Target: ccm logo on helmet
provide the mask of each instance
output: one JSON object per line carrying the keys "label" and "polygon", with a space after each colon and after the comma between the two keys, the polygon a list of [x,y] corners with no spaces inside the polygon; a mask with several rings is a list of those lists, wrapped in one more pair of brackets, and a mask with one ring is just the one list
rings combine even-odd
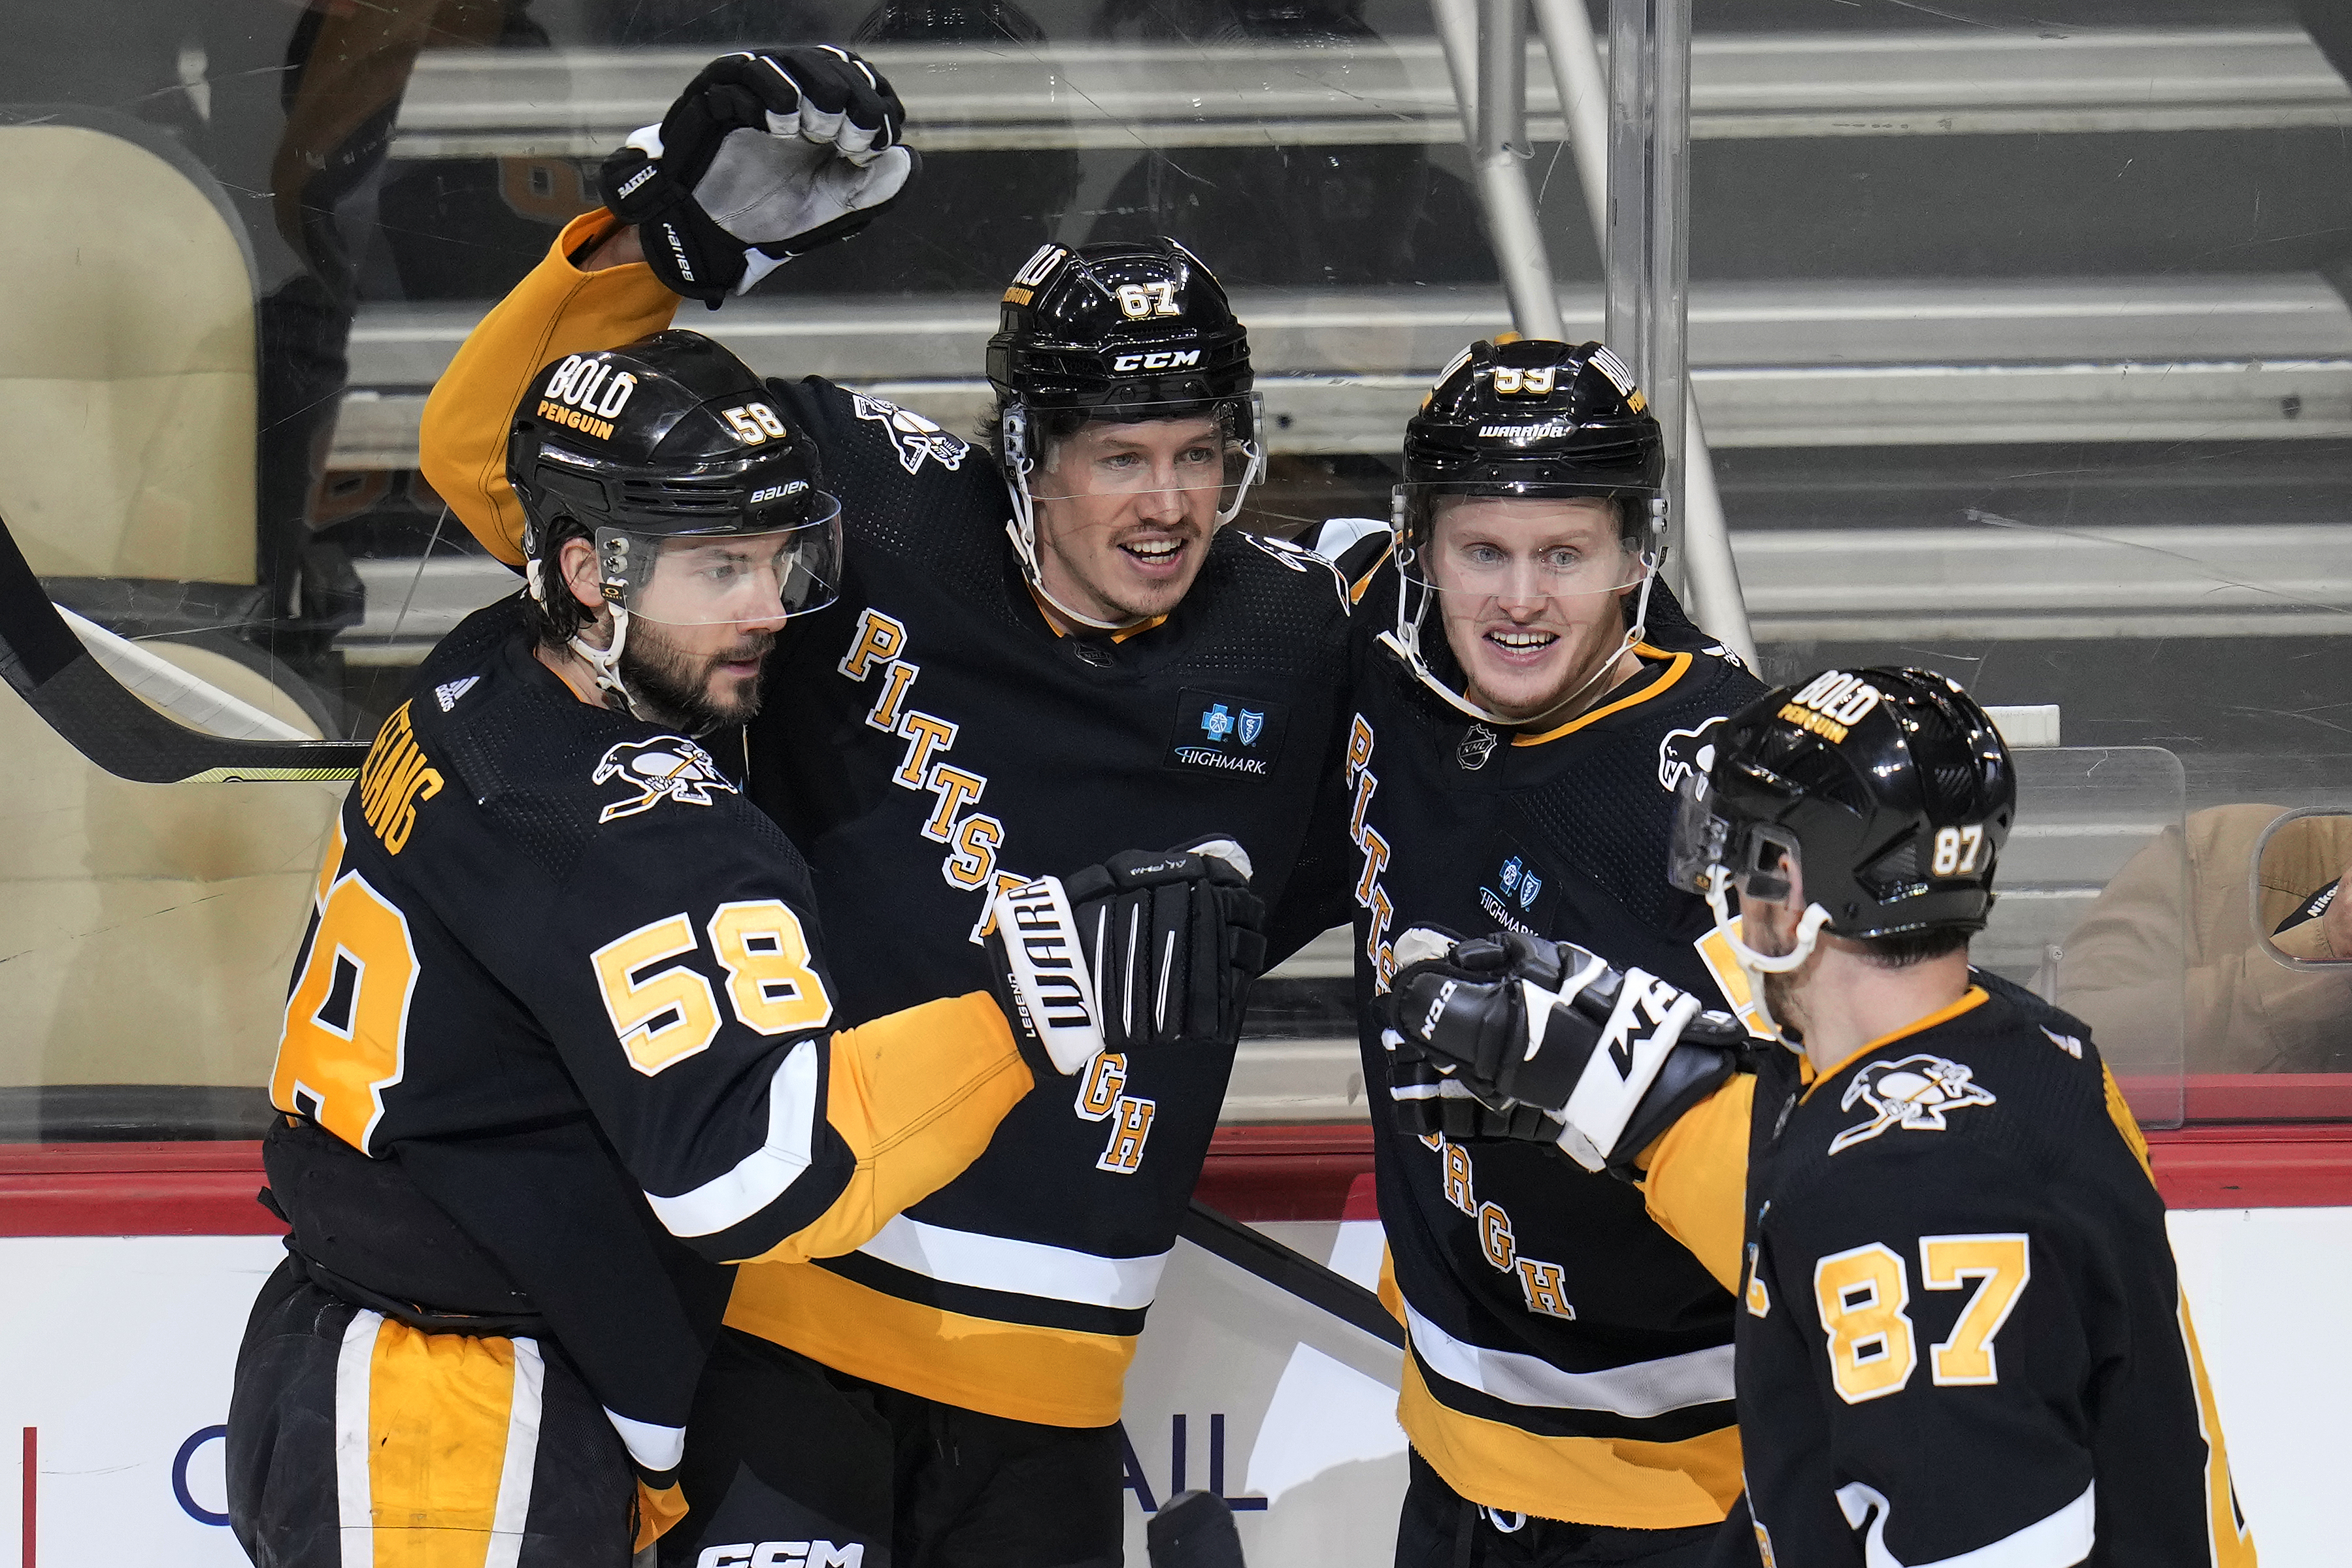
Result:
{"label": "ccm logo on helmet", "polygon": [[1200,364],[1201,350],[1178,351],[1159,351],[1142,354],[1126,354],[1118,356],[1113,362],[1113,371],[1123,372],[1142,370],[1159,370],[1196,367]]}
{"label": "ccm logo on helmet", "polygon": [[698,1559],[697,1568],[862,1568],[864,1547],[860,1542],[839,1546],[827,1540],[749,1542],[705,1548]]}

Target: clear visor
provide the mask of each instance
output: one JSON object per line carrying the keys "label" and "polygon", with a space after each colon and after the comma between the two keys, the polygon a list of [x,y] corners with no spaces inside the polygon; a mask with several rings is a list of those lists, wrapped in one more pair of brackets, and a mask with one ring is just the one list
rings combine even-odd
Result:
{"label": "clear visor", "polygon": [[1465,601],[1484,603],[1551,601],[1589,606],[1591,600],[1639,585],[1650,569],[1651,558],[1620,533],[1618,502],[1584,495],[1526,493],[1505,496],[1475,496],[1409,485],[1401,487],[1400,570],[1407,579],[1446,595],[1449,610],[1464,607]]}
{"label": "clear visor", "polygon": [[1795,843],[1764,824],[1733,821],[1713,810],[1713,792],[1704,774],[1687,769],[1676,784],[1676,814],[1668,852],[1667,881],[1681,891],[1709,896],[1720,892],[1727,903],[1735,889],[1762,901],[1785,898],[1790,891],[1789,870],[1797,854]]}
{"label": "clear visor", "polygon": [[1208,530],[1234,516],[1263,460],[1250,403],[1231,400],[1214,404],[1197,401],[1169,402],[1132,402],[1097,411],[1096,417],[1063,411],[1028,411],[1028,444],[1034,457],[1024,479],[1031,500],[1054,507],[1064,526],[1127,528],[1156,524]]}
{"label": "clear visor", "polygon": [[662,536],[601,528],[596,534],[604,594],[635,617],[672,625],[761,625],[826,606],[838,595],[842,546],[838,505],[826,497],[820,516],[787,528],[748,533]]}

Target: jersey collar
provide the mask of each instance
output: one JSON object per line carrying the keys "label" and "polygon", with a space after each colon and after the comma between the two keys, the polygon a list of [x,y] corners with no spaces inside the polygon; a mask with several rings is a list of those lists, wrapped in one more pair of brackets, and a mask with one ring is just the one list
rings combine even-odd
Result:
{"label": "jersey collar", "polygon": [[1634,691],[1580,715],[1559,726],[1539,733],[1521,733],[1512,737],[1514,747],[1538,747],[1576,732],[1651,700],[1669,690],[1687,674],[1695,656],[1687,652],[1669,653],[1646,643],[1637,643],[1632,652],[1644,664],[1644,674],[1652,676]]}
{"label": "jersey collar", "polygon": [[1989,999],[1989,993],[1980,986],[1971,985],[1962,996],[1948,1005],[1865,1044],[1827,1071],[1815,1075],[1807,1058],[1799,1056],[1800,1079],[1806,1086],[1801,1103],[1822,1083],[1840,1076],[1863,1058],[1908,1038],[1927,1031],[1967,1012]]}

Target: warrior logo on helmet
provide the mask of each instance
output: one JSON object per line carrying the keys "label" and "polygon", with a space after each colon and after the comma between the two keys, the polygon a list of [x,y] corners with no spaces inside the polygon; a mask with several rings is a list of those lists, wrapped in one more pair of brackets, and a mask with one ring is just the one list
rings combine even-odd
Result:
{"label": "warrior logo on helmet", "polygon": [[594,770],[592,780],[599,785],[619,779],[636,793],[605,805],[598,820],[603,823],[646,811],[664,800],[703,807],[712,804],[712,790],[739,794],[737,788],[719,772],[711,755],[693,742],[672,734],[647,740],[621,742],[607,750]]}
{"label": "warrior logo on helmet", "polygon": [[1970,1067],[1929,1054],[1916,1054],[1895,1061],[1874,1061],[1854,1075],[1841,1098],[1841,1109],[1851,1110],[1859,1103],[1868,1105],[1872,1120],[1845,1129],[1832,1139],[1827,1151],[1831,1155],[1895,1128],[1920,1131],[1946,1131],[1948,1113],[1968,1106],[1995,1104],[1996,1096],[1974,1082]]}

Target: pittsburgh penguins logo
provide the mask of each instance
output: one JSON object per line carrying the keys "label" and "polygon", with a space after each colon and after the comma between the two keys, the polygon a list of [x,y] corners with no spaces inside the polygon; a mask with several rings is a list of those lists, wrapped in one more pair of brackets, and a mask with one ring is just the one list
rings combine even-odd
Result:
{"label": "pittsburgh penguins logo", "polygon": [[1723,715],[1709,718],[1693,729],[1673,729],[1661,740],[1658,749],[1657,779],[1662,789],[1673,794],[1686,776],[1696,779],[1698,798],[1705,799],[1708,776],[1716,758],[1716,731],[1726,722]]}
{"label": "pittsburgh penguins logo", "polygon": [[882,400],[859,393],[851,394],[856,418],[882,424],[904,469],[910,475],[917,473],[928,457],[948,471],[957,471],[970,449],[968,443],[946,432],[940,425],[920,414]]}
{"label": "pittsburgh penguins logo", "polygon": [[1839,1133],[1829,1145],[1829,1155],[1877,1136],[1891,1128],[1925,1132],[1946,1130],[1948,1114],[1964,1107],[1996,1103],[1996,1096],[1974,1082],[1971,1068],[1928,1053],[1895,1060],[1872,1061],[1856,1073],[1841,1097],[1841,1109],[1851,1110],[1859,1103],[1868,1106],[1872,1119]]}
{"label": "pittsburgh penguins logo", "polygon": [[677,736],[661,736],[649,740],[621,742],[609,748],[593,771],[593,781],[601,785],[620,779],[635,793],[605,805],[599,818],[600,824],[643,812],[665,800],[698,806],[711,805],[713,790],[738,794],[737,788],[719,771],[711,756],[695,743]]}

